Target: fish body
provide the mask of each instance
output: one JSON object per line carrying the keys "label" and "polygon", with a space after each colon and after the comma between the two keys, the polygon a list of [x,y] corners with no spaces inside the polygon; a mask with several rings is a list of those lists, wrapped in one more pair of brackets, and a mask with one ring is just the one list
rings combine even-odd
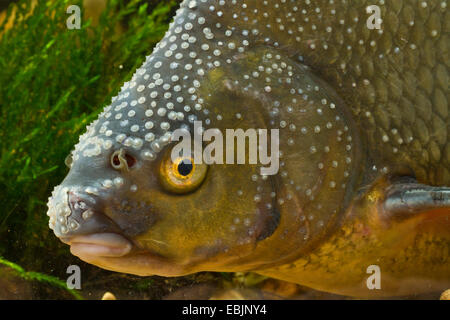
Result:
{"label": "fish body", "polygon": [[[371,1],[249,1],[187,0],[182,3],[166,35],[113,101],[88,128],[71,154],[71,169],[63,183],[55,189],[49,201],[50,226],[61,240],[71,245],[71,252],[86,261],[107,269],[141,275],[179,276],[201,271],[251,271],[338,294],[372,297],[415,294],[426,291],[447,289],[450,283],[449,253],[450,243],[450,158],[448,104],[448,53],[449,17],[446,1],[391,1],[378,4],[380,29],[369,27]],[[261,174],[262,164],[198,164],[193,157],[173,159],[174,131],[182,129],[194,134],[196,121],[201,122],[204,130],[215,128],[224,133],[228,129],[279,129],[279,171],[271,175]],[[381,273],[381,289],[369,286],[370,269]]]}

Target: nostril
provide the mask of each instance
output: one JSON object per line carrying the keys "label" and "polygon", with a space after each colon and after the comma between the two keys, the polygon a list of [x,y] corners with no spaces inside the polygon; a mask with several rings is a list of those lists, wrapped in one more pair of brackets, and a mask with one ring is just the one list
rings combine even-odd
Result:
{"label": "nostril", "polygon": [[122,149],[121,149],[114,152],[111,157],[111,164],[113,168],[119,170],[124,168],[127,169],[133,168],[137,162],[136,158],[131,155],[127,153]]}
{"label": "nostril", "polygon": [[119,167],[121,164],[120,160],[118,156],[119,155],[114,155],[113,159],[112,160],[113,166],[115,167]]}
{"label": "nostril", "polygon": [[87,210],[88,208],[87,204],[77,195],[73,192],[69,191],[68,194],[68,200],[69,206],[72,212],[76,211],[80,211],[82,212]]}
{"label": "nostril", "polygon": [[127,163],[128,167],[131,168],[135,165],[137,161],[136,160],[136,159],[128,154],[125,155],[125,156]]}

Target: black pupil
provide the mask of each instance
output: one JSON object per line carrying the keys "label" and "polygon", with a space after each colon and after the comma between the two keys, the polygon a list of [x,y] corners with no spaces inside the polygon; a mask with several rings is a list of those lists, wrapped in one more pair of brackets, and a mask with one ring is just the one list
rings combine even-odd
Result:
{"label": "black pupil", "polygon": [[190,160],[184,160],[178,164],[178,171],[180,175],[185,176],[189,175],[192,171],[193,170],[193,166]]}

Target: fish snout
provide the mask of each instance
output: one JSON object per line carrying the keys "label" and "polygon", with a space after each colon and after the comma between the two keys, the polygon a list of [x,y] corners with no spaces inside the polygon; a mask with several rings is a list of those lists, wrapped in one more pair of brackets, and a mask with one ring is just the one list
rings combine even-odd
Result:
{"label": "fish snout", "polygon": [[70,242],[70,239],[76,236],[103,233],[120,233],[120,228],[108,217],[99,210],[98,200],[91,196],[66,187],[65,188],[57,187],[49,200],[48,205],[49,209],[47,214],[50,218],[49,227],[54,231],[55,235],[66,243]]}
{"label": "fish snout", "polygon": [[55,190],[50,198],[48,204],[49,209],[47,214],[50,218],[49,225],[57,237],[63,242],[71,246],[71,253],[81,258],[86,257],[100,256],[107,257],[120,257],[129,253],[133,245],[128,239],[123,236],[120,229],[114,221],[101,212],[99,204],[99,200],[88,194],[79,192],[77,188],[71,188],[58,186]]}
{"label": "fish snout", "polygon": [[73,191],[68,191],[68,204],[71,214],[70,216],[78,221],[86,221],[94,215],[94,210],[88,204],[88,199],[77,193]]}

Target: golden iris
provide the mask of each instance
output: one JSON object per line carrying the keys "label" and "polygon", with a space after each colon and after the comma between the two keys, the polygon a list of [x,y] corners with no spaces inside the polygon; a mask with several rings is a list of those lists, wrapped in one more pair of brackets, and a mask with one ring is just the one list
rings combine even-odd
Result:
{"label": "golden iris", "polygon": [[190,192],[198,188],[205,178],[207,171],[207,166],[204,164],[195,164],[192,157],[180,157],[173,161],[170,156],[170,152],[169,151],[163,160],[160,169],[160,179],[162,184],[168,191],[180,194]]}

